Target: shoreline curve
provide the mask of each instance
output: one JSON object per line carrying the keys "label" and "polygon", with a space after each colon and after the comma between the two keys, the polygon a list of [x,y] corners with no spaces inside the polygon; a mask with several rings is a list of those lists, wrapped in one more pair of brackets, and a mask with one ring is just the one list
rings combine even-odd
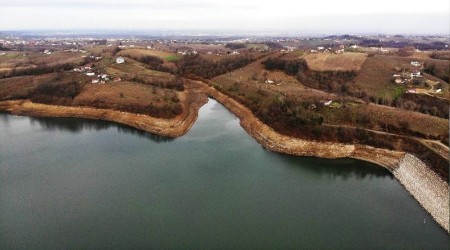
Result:
{"label": "shoreline curve", "polygon": [[110,121],[130,126],[148,132],[167,137],[178,137],[187,133],[198,118],[198,111],[207,101],[207,95],[215,99],[240,119],[240,125],[246,132],[265,148],[271,151],[300,156],[312,156],[331,159],[342,158],[352,158],[369,162],[382,166],[390,172],[434,219],[442,228],[449,232],[449,189],[447,184],[424,163],[414,156],[405,152],[395,151],[358,144],[348,144],[329,142],[322,142],[300,139],[280,134],[262,122],[247,108],[235,100],[204,83],[196,81],[191,83],[196,85],[196,94],[198,98],[191,103],[187,112],[169,120],[114,110],[85,107],[58,106],[34,103],[28,100],[0,101],[0,111],[5,111],[15,115],[43,117],[68,117]]}

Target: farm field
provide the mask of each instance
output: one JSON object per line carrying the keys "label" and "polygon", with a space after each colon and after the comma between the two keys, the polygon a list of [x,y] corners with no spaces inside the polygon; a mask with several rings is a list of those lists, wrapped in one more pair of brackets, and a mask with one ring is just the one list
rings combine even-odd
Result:
{"label": "farm field", "polygon": [[43,83],[52,81],[56,78],[56,74],[44,74],[46,75],[32,76],[21,76],[10,78],[0,79],[0,100],[17,99],[26,98],[30,92],[34,90],[38,86]]}
{"label": "farm field", "polygon": [[[368,58],[365,62],[350,86],[351,91],[355,92],[364,92],[364,95],[371,97],[375,102],[380,98],[389,103],[396,99],[404,93],[405,93],[408,88],[421,88],[425,90],[430,88],[423,86],[412,86],[405,84],[397,84],[393,82],[393,74],[400,74],[402,70],[411,71],[419,69],[411,65],[410,62],[418,59],[405,58],[393,56],[386,56],[376,55]],[[425,75],[425,79],[429,79],[440,82],[443,82],[437,78]],[[433,59],[427,59],[434,61]]]}
{"label": "farm field", "polygon": [[120,56],[124,56],[134,58],[136,58],[144,56],[155,56],[167,61],[173,62],[178,60],[178,56],[177,54],[166,51],[157,50],[151,49],[133,49],[129,48],[131,49],[126,49],[122,50],[115,55]]}
{"label": "farm field", "polygon": [[9,71],[13,69],[20,69],[24,68],[42,66],[42,65],[51,66],[70,63],[78,63],[83,61],[82,53],[78,52],[65,52],[57,51],[49,55],[36,52],[5,52],[5,55],[0,55],[0,72],[5,72]]}
{"label": "farm field", "polygon": [[322,71],[356,71],[360,70],[367,58],[367,54],[361,53],[346,52],[342,54],[324,53],[309,53],[301,57],[306,60],[308,66],[311,70]]}
{"label": "farm field", "polygon": [[82,89],[81,93],[74,98],[73,104],[77,106],[89,106],[94,104],[94,106],[100,105],[106,108],[119,108],[127,105],[134,106],[134,105],[143,106],[153,105],[157,107],[161,106],[165,103],[164,98],[176,97],[176,91],[165,90],[141,84],[123,81],[125,82],[100,84],[88,84]]}
{"label": "farm field", "polygon": [[126,58],[126,63],[122,64],[116,64],[114,60],[105,58],[104,61],[110,61],[104,63],[101,68],[108,74],[114,77],[119,77],[130,81],[134,79],[140,78],[144,82],[149,83],[164,82],[170,80],[172,76],[170,73],[152,70],[144,66],[146,65],[129,58]]}

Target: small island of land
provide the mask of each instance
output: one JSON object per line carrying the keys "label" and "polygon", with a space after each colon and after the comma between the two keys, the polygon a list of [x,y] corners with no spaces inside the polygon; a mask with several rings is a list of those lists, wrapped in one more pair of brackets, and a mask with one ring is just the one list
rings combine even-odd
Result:
{"label": "small island of land", "polygon": [[[372,44],[374,37],[354,37],[349,35],[307,39],[248,39],[214,38],[177,40],[169,39],[118,39],[111,41],[105,39],[64,41],[33,40],[19,46],[14,39],[2,40],[0,51],[0,111],[6,111],[16,115],[51,117],[72,117],[105,120],[124,124],[159,135],[177,137],[184,135],[196,121],[199,108],[206,103],[208,97],[216,99],[240,119],[241,126],[267,150],[294,155],[333,158],[349,157],[375,163],[388,169],[445,230],[449,230],[448,148],[449,138],[449,54],[440,38],[429,37],[418,42],[417,38],[397,37],[402,40],[401,47],[384,39]],[[410,46],[419,43],[422,49]]]}

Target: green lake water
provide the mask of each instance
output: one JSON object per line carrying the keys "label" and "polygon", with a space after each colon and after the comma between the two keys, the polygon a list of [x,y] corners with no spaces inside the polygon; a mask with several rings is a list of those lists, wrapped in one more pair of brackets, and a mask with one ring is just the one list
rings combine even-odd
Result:
{"label": "green lake water", "polygon": [[308,157],[296,157],[267,151],[242,129],[237,118],[213,99],[200,109],[199,119],[185,136],[173,139],[157,136],[114,123],[77,119],[18,117],[0,113],[0,249],[136,249],[140,248],[189,249],[402,249],[449,249],[449,236],[387,170],[373,164],[351,159],[330,160]]}

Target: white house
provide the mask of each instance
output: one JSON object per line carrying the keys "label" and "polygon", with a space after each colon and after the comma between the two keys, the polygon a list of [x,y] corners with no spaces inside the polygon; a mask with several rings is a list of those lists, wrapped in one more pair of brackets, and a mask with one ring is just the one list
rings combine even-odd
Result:
{"label": "white house", "polygon": [[95,73],[91,72],[86,73],[87,76],[95,76]]}
{"label": "white house", "polygon": [[327,100],[324,104],[324,106],[329,106],[332,102],[332,100],[328,101]]}
{"label": "white house", "polygon": [[274,82],[273,80],[267,80],[266,83],[271,84],[275,83]]}
{"label": "white house", "polygon": [[442,90],[441,89],[437,89],[436,92],[436,93],[440,93]]}
{"label": "white house", "polygon": [[120,56],[121,57],[117,57],[116,59],[116,63],[119,64],[125,63],[125,59],[124,58]]}
{"label": "white house", "polygon": [[398,78],[396,80],[395,78],[395,83],[399,84],[404,82],[403,81],[403,80]]}
{"label": "white house", "polygon": [[417,61],[413,61],[412,60],[411,65],[416,66],[417,67],[422,65]]}
{"label": "white house", "polygon": [[416,77],[421,77],[421,72],[419,71],[415,71],[411,73],[411,78]]}

